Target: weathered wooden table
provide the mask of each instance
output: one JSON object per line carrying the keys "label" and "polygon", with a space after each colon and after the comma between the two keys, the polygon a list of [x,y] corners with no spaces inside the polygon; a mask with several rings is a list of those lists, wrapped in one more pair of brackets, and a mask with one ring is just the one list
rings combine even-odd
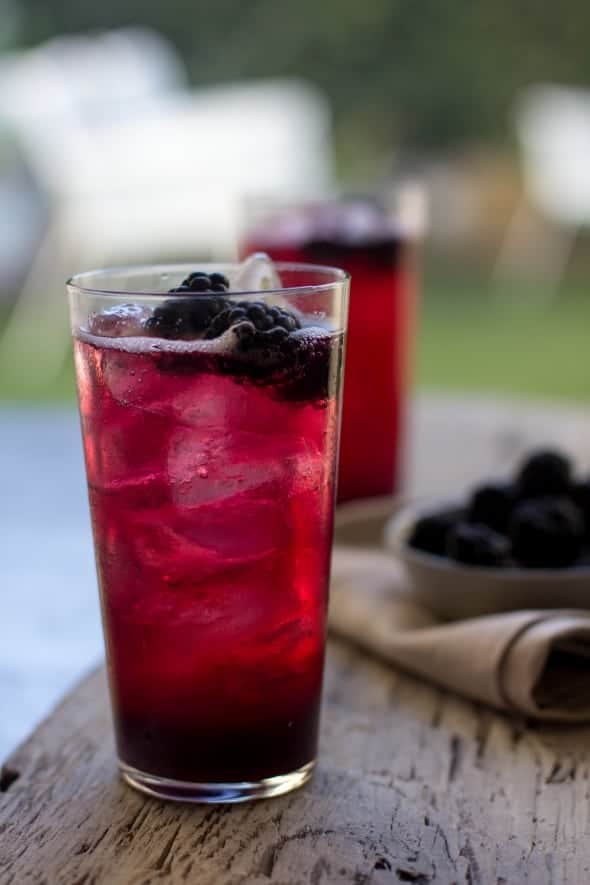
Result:
{"label": "weathered wooden table", "polygon": [[[103,671],[89,675],[7,761],[0,779],[0,885],[138,885],[196,883],[203,885],[298,885],[414,883],[466,883],[470,885],[569,883],[580,885],[590,882],[590,727],[556,728],[511,719],[462,701],[386,667],[334,641],[329,647],[320,765],[310,786],[288,796],[251,805],[216,807],[179,806],[148,799],[126,788],[117,778]],[[563,441],[587,463],[590,452],[590,423],[577,411],[429,400],[421,403],[415,415],[415,486],[437,492],[468,483],[484,469],[505,469],[533,441]]]}

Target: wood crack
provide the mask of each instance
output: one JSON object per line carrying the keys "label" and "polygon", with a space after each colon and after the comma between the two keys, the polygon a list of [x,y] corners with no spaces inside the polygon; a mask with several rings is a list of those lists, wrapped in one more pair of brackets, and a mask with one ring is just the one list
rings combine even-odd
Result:
{"label": "wood crack", "polygon": [[139,807],[136,812],[131,819],[127,822],[126,826],[126,830],[130,830],[134,828],[136,823],[140,817],[146,813],[146,806],[142,804]]}
{"label": "wood crack", "polygon": [[565,763],[559,761],[555,761],[548,776],[545,781],[546,784],[557,784],[575,780],[577,766],[575,762]]}
{"label": "wood crack", "polygon": [[441,692],[437,690],[436,694],[434,710],[433,710],[430,721],[430,727],[433,729],[439,729],[442,720],[443,700]]}
{"label": "wood crack", "polygon": [[260,874],[270,879],[272,875],[275,866],[277,854],[277,846],[272,845],[264,851],[260,864]]}
{"label": "wood crack", "polygon": [[448,839],[443,829],[437,823],[433,842],[433,846],[439,836],[444,848],[445,854],[451,866],[455,867],[455,862],[451,855],[449,846]]}
{"label": "wood crack", "polygon": [[96,850],[96,849],[102,842],[110,831],[110,827],[107,827],[98,838],[94,843],[92,846],[92,851]]}
{"label": "wood crack", "polygon": [[475,758],[475,763],[477,767],[481,767],[487,748],[487,743],[490,735],[491,721],[491,717],[487,713],[482,711],[479,715],[477,725],[475,736],[476,751]]}
{"label": "wood crack", "polygon": [[458,854],[466,859],[468,864],[466,872],[466,885],[482,885],[482,881],[481,872],[472,847],[468,838]]}
{"label": "wood crack", "polygon": [[399,881],[413,883],[413,885],[425,885],[432,881],[432,876],[418,871],[414,869],[402,867],[397,867],[395,871],[397,877]]}
{"label": "wood crack", "polygon": [[219,818],[222,810],[213,808],[203,816],[196,839],[193,841],[192,846],[193,849],[205,844],[214,829],[219,826]]}
{"label": "wood crack", "polygon": [[266,848],[258,865],[257,873],[268,878],[272,877],[280,853],[286,845],[294,841],[300,841],[309,838],[318,838],[332,835],[336,831],[320,828],[306,828],[298,832],[280,837]]}
{"label": "wood crack", "polygon": [[316,862],[313,867],[310,874],[310,885],[320,885],[324,872],[329,877],[331,869],[329,864],[324,857],[320,857]]}
{"label": "wood crack", "polygon": [[154,865],[154,870],[161,871],[170,866],[169,861],[171,856],[173,845],[181,830],[182,826],[180,823],[175,831],[166,843],[160,855]]}
{"label": "wood crack", "polygon": [[457,734],[452,734],[450,741],[450,757],[448,775],[448,782],[451,783],[455,780],[459,771],[462,755],[462,743],[461,739]]}

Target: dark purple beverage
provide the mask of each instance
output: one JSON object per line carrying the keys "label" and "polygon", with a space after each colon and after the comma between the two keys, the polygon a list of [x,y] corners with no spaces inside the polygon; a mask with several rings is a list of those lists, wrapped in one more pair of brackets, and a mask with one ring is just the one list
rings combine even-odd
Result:
{"label": "dark purple beverage", "polygon": [[[123,771],[136,786],[169,797],[232,800],[283,791],[305,780],[315,757],[323,668],[338,421],[338,382],[342,353],[342,332],[306,325],[302,313],[270,324],[265,302],[229,303],[195,328],[177,321],[184,308],[126,309],[132,325],[111,323],[108,309],[76,332],[75,351],[85,451],[118,749]],[[227,310],[244,311],[244,317],[219,318]]]}

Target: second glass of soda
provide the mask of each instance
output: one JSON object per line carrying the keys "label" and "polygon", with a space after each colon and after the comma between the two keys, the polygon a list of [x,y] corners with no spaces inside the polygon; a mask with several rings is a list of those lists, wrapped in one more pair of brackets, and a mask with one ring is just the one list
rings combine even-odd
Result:
{"label": "second glass of soda", "polygon": [[261,202],[250,207],[241,250],[243,254],[258,251],[267,252],[274,260],[312,262],[342,267],[352,275],[344,388],[338,491],[338,501],[389,495],[399,492],[402,485],[407,401],[416,311],[415,232],[402,211],[392,212],[376,201],[364,198],[289,206]]}

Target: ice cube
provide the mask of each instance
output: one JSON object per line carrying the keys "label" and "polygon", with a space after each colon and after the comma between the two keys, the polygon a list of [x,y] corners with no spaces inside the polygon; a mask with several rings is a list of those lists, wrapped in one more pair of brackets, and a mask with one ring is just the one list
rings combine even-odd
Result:
{"label": "ice cube", "polygon": [[183,507],[194,507],[213,501],[219,501],[281,477],[284,467],[277,460],[271,447],[263,448],[263,442],[258,443],[253,434],[241,432],[225,433],[217,418],[217,426],[202,427],[201,432],[186,428],[179,427],[171,438],[168,455],[168,473],[172,486],[173,501]]}
{"label": "ice cube", "polygon": [[[179,360],[179,370],[175,371],[172,362],[175,354],[181,354],[180,348],[174,350],[166,341],[166,347],[160,348],[170,359],[171,363],[165,371],[154,368],[149,351],[140,350],[136,351],[114,348],[104,349],[102,357],[102,368],[104,381],[111,395],[119,404],[141,410],[151,416],[159,416],[165,421],[168,432],[172,432],[177,421],[181,426],[214,427],[225,421],[225,416],[233,401],[231,394],[235,394],[236,403],[243,400],[243,392],[237,385],[228,391],[226,376],[186,371],[187,363]],[[137,421],[137,412],[131,412],[131,419]],[[149,426],[156,426],[152,419]],[[215,342],[203,342],[204,346]]]}
{"label": "ice cube", "polygon": [[272,260],[266,253],[256,252],[246,258],[230,275],[230,291],[258,291],[281,289],[281,279]]}
{"label": "ice cube", "polygon": [[89,318],[89,330],[91,334],[103,337],[133,337],[145,334],[143,324],[150,315],[151,311],[144,305],[130,303],[110,307],[98,313],[91,314]]}
{"label": "ice cube", "polygon": [[313,487],[318,481],[319,468],[322,463],[321,455],[306,438],[288,433],[258,433],[253,430],[225,431],[219,427],[203,427],[200,432],[194,429],[180,427],[175,430],[169,443],[167,470],[171,486],[171,496],[174,503],[183,508],[193,508],[214,502],[221,503],[236,495],[247,494],[253,498],[267,501],[269,490],[281,500],[290,494]]}
{"label": "ice cube", "polygon": [[176,507],[173,518],[174,529],[187,547],[207,551],[209,559],[219,568],[242,562],[246,564],[275,553],[289,543],[291,536],[288,508],[285,503],[285,493],[278,482],[268,481],[239,491],[227,489],[225,494],[220,498],[186,509]]}

